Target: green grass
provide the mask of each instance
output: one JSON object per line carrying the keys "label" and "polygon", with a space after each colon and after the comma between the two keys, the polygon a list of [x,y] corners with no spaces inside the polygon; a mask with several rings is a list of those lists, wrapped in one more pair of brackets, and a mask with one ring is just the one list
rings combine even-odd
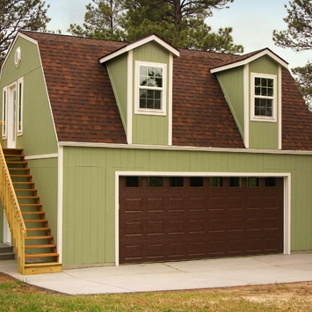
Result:
{"label": "green grass", "polygon": [[216,289],[192,291],[156,292],[150,293],[146,293],[103,295],[70,296],[51,292],[33,287],[22,282],[11,279],[0,283],[0,311],[42,312],[43,311],[80,311],[96,312],[103,311],[142,311],[146,312],[153,311],[171,312],[180,311],[194,311],[198,312],[203,311],[303,311],[310,311],[312,304],[312,283],[293,284],[262,286],[239,287],[227,289]]}

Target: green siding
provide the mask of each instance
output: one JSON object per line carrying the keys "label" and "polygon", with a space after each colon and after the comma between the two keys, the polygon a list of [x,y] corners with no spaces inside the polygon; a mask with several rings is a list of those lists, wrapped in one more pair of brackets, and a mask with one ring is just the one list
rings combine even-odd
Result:
{"label": "green siding", "polygon": [[40,201],[46,214],[46,218],[51,229],[51,232],[54,237],[56,244],[57,228],[57,194],[58,172],[58,158],[47,158],[49,159],[28,160],[28,164],[30,168],[30,172],[33,177],[33,181],[35,182],[35,187],[38,191],[38,196],[40,197]]}
{"label": "green siding", "polygon": [[[23,134],[17,137],[16,146],[24,149],[25,155],[37,155],[55,153],[57,152],[57,144],[51,111],[44,81],[43,73],[41,68],[41,64],[36,45],[22,38],[18,38],[13,46],[12,51],[7,60],[4,66],[1,78],[1,89],[22,77],[24,82],[23,89]],[[20,45],[22,58],[20,67],[16,69],[13,59],[14,52]],[[6,140],[2,143],[6,147]],[[2,106],[2,98],[1,99]],[[2,108],[1,113],[2,116]]]}
{"label": "green siding", "polygon": [[117,149],[64,147],[64,191],[63,214],[63,262],[65,266],[104,263],[114,263],[115,259],[115,171],[152,171],[175,172],[196,172],[200,173],[223,172],[284,173],[291,173],[291,198],[292,202],[291,219],[291,251],[308,250],[312,249],[312,195],[310,191],[312,165],[311,156],[295,155],[283,155],[190,151]]}
{"label": "green siding", "polygon": [[[144,115],[137,114],[133,114],[133,144],[160,145],[168,145],[168,104],[169,98],[168,94],[169,86],[169,52],[165,49],[161,47],[155,42],[151,42],[133,50],[133,81],[135,81],[135,61],[154,62],[167,64],[166,95],[166,116]],[[135,110],[135,90],[133,89],[133,113]],[[132,88],[135,88],[135,84],[134,83]]]}
{"label": "green siding", "polygon": [[112,86],[121,117],[122,121],[125,131],[127,130],[127,56],[128,55],[124,54],[106,63],[106,65]]}
{"label": "green siding", "polygon": [[[249,133],[250,135],[250,143],[249,147],[259,149],[278,149],[279,125],[278,107],[281,103],[276,102],[277,107],[276,111],[277,115],[276,118],[277,122],[270,122],[254,121],[250,120],[249,128],[250,127]],[[279,96],[278,91],[279,80],[278,71],[278,64],[268,57],[265,56],[255,61],[250,63],[250,73],[268,74],[277,76],[276,90],[274,90],[276,94],[278,100]],[[253,90],[250,89],[251,94],[253,94]],[[252,106],[249,107],[252,109]]]}
{"label": "green siding", "polygon": [[278,73],[278,64],[268,56],[264,56],[254,61],[249,64],[250,72],[253,72],[266,74],[277,75]]}
{"label": "green siding", "polygon": [[235,68],[230,70],[218,73],[217,77],[220,84],[223,92],[230,108],[239,130],[242,137],[244,137],[244,71],[243,67],[238,67],[240,68]]}

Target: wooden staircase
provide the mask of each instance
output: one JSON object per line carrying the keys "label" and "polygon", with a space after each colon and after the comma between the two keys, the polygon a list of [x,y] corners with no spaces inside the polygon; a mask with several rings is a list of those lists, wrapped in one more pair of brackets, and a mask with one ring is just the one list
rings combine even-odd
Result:
{"label": "wooden staircase", "polygon": [[48,225],[48,221],[45,216],[41,203],[26,160],[22,149],[8,149],[4,148],[3,151],[6,162],[8,168],[24,222],[26,227],[25,246],[25,250],[24,254],[25,260],[24,274],[50,273],[62,271],[62,266],[59,262],[59,258],[51,231]]}

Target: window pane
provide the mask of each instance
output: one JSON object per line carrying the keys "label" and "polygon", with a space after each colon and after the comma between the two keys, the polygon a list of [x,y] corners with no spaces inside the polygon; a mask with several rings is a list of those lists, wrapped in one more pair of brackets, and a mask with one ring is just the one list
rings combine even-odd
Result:
{"label": "window pane", "polygon": [[229,180],[229,186],[232,187],[241,187],[241,178],[237,177],[230,177]]}
{"label": "window pane", "polygon": [[162,187],[163,185],[163,178],[161,177],[149,177],[148,182],[149,187]]}
{"label": "window pane", "polygon": [[193,187],[203,187],[203,178],[201,177],[191,177],[190,180],[190,186]]}
{"label": "window pane", "polygon": [[183,187],[183,177],[170,177],[170,187]]}
{"label": "window pane", "polygon": [[141,185],[141,178],[136,176],[128,176],[130,177],[126,177],[126,186],[129,187],[140,187]]}
{"label": "window pane", "polygon": [[220,177],[211,177],[210,180],[210,187],[222,187],[223,185],[223,179]]}
{"label": "window pane", "polygon": [[272,113],[273,100],[271,99],[256,98],[255,101],[255,116],[272,116],[273,111]]}
{"label": "window pane", "polygon": [[273,187],[277,186],[277,182],[276,178],[266,178],[265,181],[265,186],[268,187]]}
{"label": "window pane", "polygon": [[246,183],[248,183],[248,187],[259,187],[259,178],[250,177],[252,178],[248,178],[248,182]]}

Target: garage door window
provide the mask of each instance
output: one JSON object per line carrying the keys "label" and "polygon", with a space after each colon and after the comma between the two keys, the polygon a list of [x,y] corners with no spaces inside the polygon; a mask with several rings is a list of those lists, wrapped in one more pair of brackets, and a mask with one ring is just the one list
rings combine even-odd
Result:
{"label": "garage door window", "polygon": [[275,187],[277,186],[277,182],[276,178],[273,178],[269,177],[271,178],[266,178],[265,181],[265,186],[268,187]]}
{"label": "garage door window", "polygon": [[248,183],[247,181],[248,187],[259,187],[259,178],[251,177],[249,178],[248,179]]}
{"label": "garage door window", "polygon": [[149,177],[148,180],[148,186],[151,187],[163,187],[163,178],[161,177]]}
{"label": "garage door window", "polygon": [[232,187],[241,187],[242,185],[242,183],[241,178],[237,177],[231,177],[229,180],[229,186]]}
{"label": "garage door window", "polygon": [[191,177],[190,180],[190,187],[203,187],[203,178],[201,177]]}
{"label": "garage door window", "polygon": [[183,187],[183,177],[171,177],[170,180],[170,187]]}
{"label": "garage door window", "polygon": [[210,187],[222,187],[223,185],[223,181],[222,177],[211,177],[210,180]]}
{"label": "garage door window", "polygon": [[129,187],[140,187],[141,185],[141,178],[136,176],[130,176],[126,178],[126,186]]}

